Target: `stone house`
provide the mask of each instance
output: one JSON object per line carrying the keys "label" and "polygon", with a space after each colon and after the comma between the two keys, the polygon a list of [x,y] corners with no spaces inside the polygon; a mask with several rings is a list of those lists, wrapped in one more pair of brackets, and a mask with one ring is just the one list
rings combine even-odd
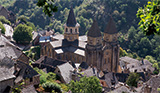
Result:
{"label": "stone house", "polygon": [[1,68],[0,66],[0,93],[3,93],[6,88],[9,87],[13,87],[14,86],[14,82],[15,76],[7,70],[5,68]]}
{"label": "stone house", "polygon": [[23,82],[25,83],[24,86],[33,85],[38,85],[40,82],[39,77],[41,76],[34,70],[33,69],[33,68],[27,64],[23,62],[14,60],[6,56],[6,57],[3,58],[1,62],[0,60],[0,68],[5,68],[6,71],[9,71],[9,73],[12,73],[10,74],[15,76],[14,83],[15,84],[19,84]]}
{"label": "stone house", "polygon": [[121,72],[119,64],[119,44],[117,39],[118,35],[115,24],[112,17],[110,19],[107,26],[103,33],[105,35],[103,36],[102,37],[101,32],[99,29],[98,24],[95,19],[90,29],[87,34],[87,36],[79,36],[79,30],[80,24],[78,24],[74,15],[73,8],[71,8],[69,14],[66,24],[64,24],[64,30],[65,28],[64,34],[59,38],[55,38],[60,36],[61,35],[53,37],[54,41],[49,42],[43,46],[42,45],[41,52],[41,56],[47,56],[56,59],[64,60],[69,61],[76,63],[80,63],[85,62],[90,66],[96,67],[99,70],[97,71],[104,70],[110,72]]}
{"label": "stone house", "polygon": [[55,73],[61,77],[61,81],[64,83],[68,84],[72,79],[72,71],[75,69],[71,66],[73,65],[70,65],[67,61],[67,63],[57,66],[56,71],[55,69]]}
{"label": "stone house", "polygon": [[0,33],[0,60],[2,60],[7,54],[7,56],[12,58],[13,59],[23,61],[23,62],[28,64],[29,60],[29,58],[18,48],[20,47],[18,47],[13,44],[6,38]]}
{"label": "stone house", "polygon": [[9,11],[4,7],[0,5],[0,16],[3,16],[7,19],[13,23],[16,21],[16,17],[14,13],[11,11]]}

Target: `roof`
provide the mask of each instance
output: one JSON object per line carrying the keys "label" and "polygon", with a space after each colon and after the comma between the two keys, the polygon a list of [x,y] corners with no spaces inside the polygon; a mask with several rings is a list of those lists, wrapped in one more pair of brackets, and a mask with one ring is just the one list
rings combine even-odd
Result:
{"label": "roof", "polygon": [[112,17],[113,16],[111,16],[109,21],[104,31],[104,33],[113,34],[119,33],[118,32],[116,28],[116,25]]}
{"label": "roof", "polygon": [[63,40],[64,39],[64,35],[62,34],[56,34],[58,35],[54,35],[53,38],[59,40]]}
{"label": "roof", "polygon": [[82,35],[84,36],[79,36],[79,41],[82,41],[87,42],[87,35]]}
{"label": "roof", "polygon": [[77,23],[77,22],[74,15],[73,8],[71,7],[67,21],[66,25],[69,27],[75,27]]}
{"label": "roof", "polygon": [[121,86],[119,87],[118,88],[113,90],[113,91],[110,92],[112,93],[134,93],[131,91],[130,90],[128,87],[124,86]]}
{"label": "roof", "polygon": [[17,78],[15,80],[16,84],[17,83],[23,80],[23,79],[30,78],[35,77],[33,76],[39,75],[31,66],[22,62],[18,61],[17,62],[17,68],[21,69],[19,70]]}
{"label": "roof", "polygon": [[67,63],[57,66],[57,68],[59,68],[61,76],[62,76],[65,82],[65,83],[69,83],[72,79],[71,78],[71,71],[73,71],[75,69],[71,66],[73,65],[70,65],[67,61]]}
{"label": "roof", "polygon": [[151,93],[160,93],[157,91],[157,87],[158,89],[160,85],[160,76],[153,76],[153,77],[149,79],[146,83],[148,85],[152,88],[152,89]]}
{"label": "roof", "polygon": [[18,47],[14,45],[9,41],[2,35],[0,37],[0,60],[1,60],[6,56],[14,58],[19,58],[22,53],[22,52]]}
{"label": "roof", "polygon": [[41,37],[40,37],[39,41],[40,43],[49,42],[51,41],[50,36],[43,36]]}
{"label": "roof", "polygon": [[82,75],[85,76],[89,77],[97,75],[97,69],[93,68],[88,68],[88,69],[81,72]]}
{"label": "roof", "polygon": [[36,61],[34,62],[37,63],[42,64],[46,64],[51,66],[56,67],[59,65],[61,65],[67,62],[59,60],[51,58],[50,58],[46,56],[44,56],[42,57]]}
{"label": "roof", "polygon": [[22,89],[22,93],[37,93],[33,85],[28,85],[30,86],[25,87]]}
{"label": "roof", "polygon": [[15,76],[6,69],[1,67],[0,70],[0,82],[11,79],[15,78]]}
{"label": "roof", "polygon": [[5,32],[5,36],[9,36],[12,37],[13,35],[13,28],[10,26],[6,24],[3,24],[6,30]]}
{"label": "roof", "polygon": [[113,85],[117,84],[118,82],[118,81],[114,73],[110,72],[106,74],[105,75],[105,80],[109,88],[113,87],[112,86],[112,83],[115,83]]}
{"label": "roof", "polygon": [[97,21],[95,20],[94,20],[92,25],[90,29],[87,34],[87,36],[94,37],[101,37],[101,33],[99,28],[98,25]]}
{"label": "roof", "polygon": [[121,57],[120,60],[123,61],[128,64],[133,63],[141,63],[137,60],[130,57],[126,56],[125,57]]}

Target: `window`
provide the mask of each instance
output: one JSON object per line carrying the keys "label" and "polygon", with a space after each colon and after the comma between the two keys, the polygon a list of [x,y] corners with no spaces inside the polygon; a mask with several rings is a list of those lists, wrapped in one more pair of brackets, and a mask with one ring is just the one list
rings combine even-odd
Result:
{"label": "window", "polygon": [[75,30],[76,34],[77,32],[77,27]]}
{"label": "window", "polygon": [[30,82],[34,81],[33,80],[33,78],[30,78]]}
{"label": "window", "polygon": [[66,28],[66,32],[68,32],[68,28]]}
{"label": "window", "polygon": [[72,33],[72,29],[70,29],[70,33]]}
{"label": "window", "polygon": [[137,71],[137,69],[135,69],[135,74]]}

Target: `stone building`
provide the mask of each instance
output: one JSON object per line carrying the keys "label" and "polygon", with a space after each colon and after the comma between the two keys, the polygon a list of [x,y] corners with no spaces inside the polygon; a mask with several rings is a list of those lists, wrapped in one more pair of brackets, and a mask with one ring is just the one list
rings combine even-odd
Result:
{"label": "stone building", "polygon": [[[116,26],[114,22],[112,16],[110,19],[107,26],[103,33],[104,35],[103,37],[99,29],[97,21],[95,19],[90,29],[87,34],[87,36],[79,36],[79,30],[80,24],[78,24],[74,15],[73,9],[71,8],[66,24],[64,24],[65,32],[64,30],[64,35],[63,35],[59,38],[55,38],[55,40],[51,42],[48,42],[45,46],[41,48],[41,56],[46,56],[57,59],[65,60],[77,63],[88,62],[86,63],[90,66],[96,67],[98,71],[103,70],[111,72],[119,72],[119,44],[117,38],[118,37],[117,34]],[[53,38],[55,37],[57,36],[53,36]]]}
{"label": "stone building", "polygon": [[13,23],[16,21],[16,17],[14,13],[11,11],[9,11],[4,7],[0,5],[0,16],[3,16],[7,19]]}

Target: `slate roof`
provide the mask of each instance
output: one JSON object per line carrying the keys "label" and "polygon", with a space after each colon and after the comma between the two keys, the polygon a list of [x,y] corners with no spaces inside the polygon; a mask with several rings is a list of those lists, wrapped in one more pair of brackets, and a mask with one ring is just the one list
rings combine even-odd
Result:
{"label": "slate roof", "polygon": [[96,20],[94,20],[92,25],[90,29],[87,34],[87,36],[94,37],[101,37],[102,36],[100,30],[98,26],[98,24]]}
{"label": "slate roof", "polygon": [[30,85],[22,89],[22,93],[37,93],[33,85]]}
{"label": "slate roof", "polygon": [[76,19],[75,18],[74,12],[73,11],[73,7],[71,7],[67,21],[66,25],[69,27],[75,27],[77,23]]}
{"label": "slate roof", "polygon": [[[124,93],[122,92],[127,93],[132,93],[134,92],[130,91],[130,89],[125,86],[122,86],[118,87],[118,88],[113,90],[112,92],[111,90],[111,93]],[[109,92],[109,93],[110,93],[110,92]]]}
{"label": "slate roof", "polygon": [[[46,56],[44,56],[42,57],[36,61],[34,62],[36,63],[49,65],[55,67],[59,66],[57,65],[61,65],[67,62],[59,60],[51,58],[50,58]],[[34,64],[34,63],[33,62],[33,64]]]}
{"label": "slate roof", "polygon": [[9,41],[2,35],[0,37],[0,60],[1,60],[7,55],[8,57],[17,58],[15,59],[19,58],[22,53],[22,52],[18,47],[14,45]]}
{"label": "slate roof", "polygon": [[87,42],[87,35],[82,35],[84,36],[79,36],[79,41]]}
{"label": "slate roof", "polygon": [[17,62],[17,67],[20,69],[16,77],[17,77],[15,80],[16,84],[17,83],[23,80],[23,79],[30,78],[34,77],[35,76],[39,75],[31,66],[22,62],[18,61]]}
{"label": "slate roof", "polygon": [[92,76],[96,76],[97,74],[97,69],[95,68],[89,68],[81,72],[80,73],[84,76],[91,77]]}
{"label": "slate roof", "polygon": [[16,77],[5,68],[2,68],[1,66],[0,71],[0,82],[14,78]]}
{"label": "slate roof", "polygon": [[10,26],[6,24],[3,24],[6,30],[5,32],[5,36],[9,36],[12,37],[13,35],[13,28]]}
{"label": "slate roof", "polygon": [[109,21],[104,31],[104,33],[110,34],[114,34],[118,33],[117,28],[116,30],[116,25],[112,17],[113,16],[111,16]]}
{"label": "slate roof", "polygon": [[[106,74],[105,75],[105,80],[109,88],[113,87],[113,85],[115,85],[119,82],[118,81],[114,73],[110,72]],[[113,84],[113,83],[114,83],[115,84]]]}
{"label": "slate roof", "polygon": [[160,85],[160,76],[153,76],[153,77],[149,79],[146,83],[148,85],[152,88],[152,89],[151,93],[159,93],[157,90],[158,87],[159,89]]}
{"label": "slate roof", "polygon": [[54,35],[53,38],[59,40],[63,40],[64,39],[64,35],[62,34],[56,34],[58,35]]}
{"label": "slate roof", "polygon": [[69,83],[72,79],[71,75],[71,71],[73,71],[75,69],[71,66],[73,65],[70,65],[67,61],[67,63],[57,66],[57,67],[60,71],[60,73],[65,82],[65,83]]}
{"label": "slate roof", "polygon": [[50,44],[51,44],[54,49],[55,47],[55,51],[58,55],[59,54],[66,52],[69,52],[77,54],[83,56],[85,56],[85,47],[87,43],[85,42],[76,40],[72,42],[70,42],[64,39],[65,40],[61,40],[50,42]]}

